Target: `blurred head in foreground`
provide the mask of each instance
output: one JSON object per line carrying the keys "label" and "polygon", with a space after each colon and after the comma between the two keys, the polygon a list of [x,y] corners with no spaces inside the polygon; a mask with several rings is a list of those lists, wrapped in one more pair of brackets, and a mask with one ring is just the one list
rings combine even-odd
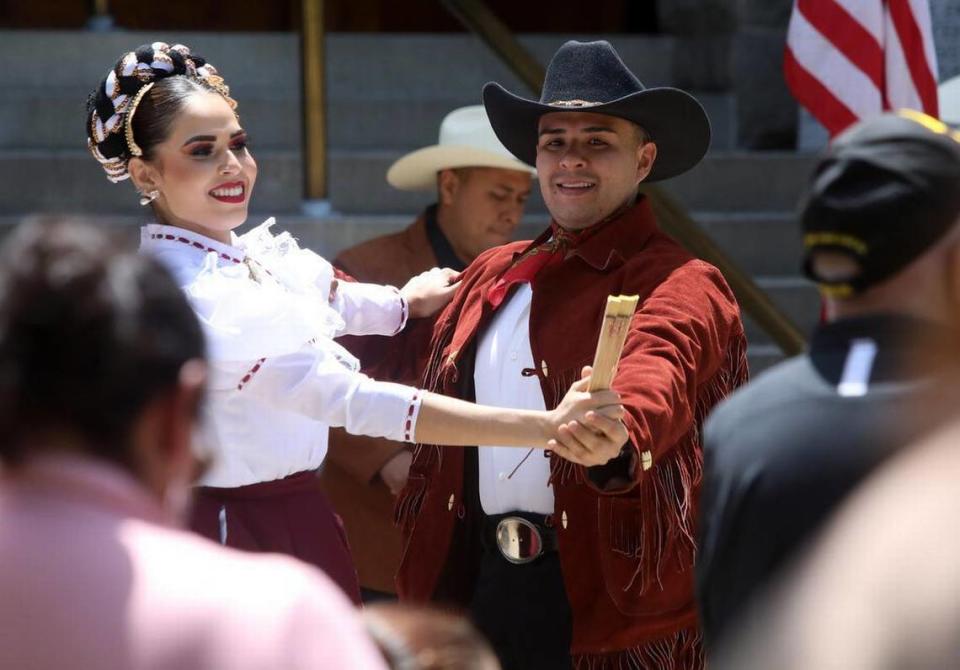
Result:
{"label": "blurred head in foreground", "polygon": [[490,646],[466,618],[442,611],[426,608],[411,607],[392,603],[367,606],[363,613],[367,628],[392,670],[499,670],[500,666]]}
{"label": "blurred head in foreground", "polygon": [[941,321],[952,319],[960,308],[960,147],[960,134],[936,119],[910,109],[870,118],[838,136],[817,166],[801,209],[805,253],[804,272],[818,284],[826,300],[829,319],[892,310]]}
{"label": "blurred head in foreground", "polygon": [[9,470],[51,452],[64,452],[106,461],[129,471],[154,494],[168,502],[186,491],[194,470],[189,441],[204,384],[204,348],[202,332],[181,291],[163,268],[150,258],[127,251],[102,230],[78,223],[47,221],[22,226],[7,239],[0,251],[0,429],[5,438],[0,444],[0,460]]}

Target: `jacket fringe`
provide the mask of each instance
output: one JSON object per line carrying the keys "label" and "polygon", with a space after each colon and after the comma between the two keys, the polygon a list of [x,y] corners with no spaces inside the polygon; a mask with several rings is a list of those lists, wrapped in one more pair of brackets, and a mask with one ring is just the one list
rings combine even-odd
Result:
{"label": "jacket fringe", "polygon": [[[418,516],[429,485],[429,479],[433,471],[441,466],[443,454],[440,446],[418,443],[414,449],[411,478],[398,497],[394,507],[394,523],[407,533],[411,530],[415,521]],[[450,376],[456,373],[456,365],[445,365],[444,351],[452,339],[454,332],[455,321],[450,321],[438,332],[434,334],[430,347],[431,355],[426,364],[422,379],[422,385],[424,389],[432,392],[443,393],[445,385],[450,382]],[[415,486],[415,475],[420,475],[423,479]]]}
{"label": "jacket fringe", "polygon": [[661,575],[665,562],[679,559],[679,569],[685,569],[693,567],[696,555],[696,495],[703,476],[701,425],[715,405],[747,380],[746,340],[741,336],[731,338],[724,362],[713,377],[698,391],[693,426],[681,442],[646,475],[639,488],[640,504],[632,522],[612,530],[612,550],[637,559],[637,569],[625,590],[638,589],[641,594],[655,586],[662,589]]}
{"label": "jacket fringe", "polygon": [[427,486],[423,485],[414,487],[408,483],[397,500],[394,507],[394,524],[400,527],[404,533],[410,532],[419,513],[426,495]]}
{"label": "jacket fringe", "polygon": [[704,658],[701,633],[695,628],[687,628],[667,637],[623,650],[601,654],[579,654],[573,656],[573,667],[577,670],[697,670],[704,667]]}

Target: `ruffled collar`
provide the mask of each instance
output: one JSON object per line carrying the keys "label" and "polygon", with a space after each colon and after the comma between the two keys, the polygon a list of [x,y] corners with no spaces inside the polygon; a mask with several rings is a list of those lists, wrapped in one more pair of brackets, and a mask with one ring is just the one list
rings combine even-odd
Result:
{"label": "ruffled collar", "polygon": [[307,249],[302,249],[288,231],[273,235],[270,230],[276,220],[270,218],[243,235],[230,237],[234,244],[226,245],[199,234],[181,228],[152,224],[142,227],[140,251],[157,256],[177,277],[205,331],[211,359],[226,361],[250,361],[297,352],[306,345],[331,353],[340,364],[351,369],[358,368],[357,360],[332,340],[346,327],[343,319],[328,299],[335,272],[329,262]]}
{"label": "ruffled collar", "polygon": [[[230,233],[233,244],[225,244],[203,235],[180,227],[152,223],[141,227],[141,249],[146,250],[162,249],[181,250],[190,250],[198,254],[204,254],[215,253],[219,259],[237,264],[243,263],[247,252],[242,248],[240,239],[234,232]],[[274,219],[267,220],[272,224]]]}

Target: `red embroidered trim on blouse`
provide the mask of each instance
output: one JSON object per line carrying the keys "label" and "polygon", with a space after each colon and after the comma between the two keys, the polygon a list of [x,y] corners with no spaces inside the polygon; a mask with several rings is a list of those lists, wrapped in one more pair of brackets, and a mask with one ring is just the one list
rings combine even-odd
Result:
{"label": "red embroidered trim on blouse", "polygon": [[266,358],[260,358],[241,380],[237,387],[238,391],[243,389],[243,388],[261,368],[263,364],[266,360]]}
{"label": "red embroidered trim on blouse", "polygon": [[417,401],[419,397],[419,391],[415,391],[410,404],[407,414],[404,426],[404,440],[407,442],[413,442],[413,418],[415,411]]}
{"label": "red embroidered trim on blouse", "polygon": [[401,305],[401,318],[400,323],[394,332],[393,335],[399,334],[406,324],[409,317],[409,311],[408,304],[404,297],[398,290],[394,289],[397,293],[400,299]]}
{"label": "red embroidered trim on blouse", "polygon": [[243,261],[211,247],[207,246],[200,242],[186,238],[164,233],[153,233],[149,235],[151,239],[156,239],[172,241],[182,243],[203,251],[216,253],[219,257],[240,265]]}

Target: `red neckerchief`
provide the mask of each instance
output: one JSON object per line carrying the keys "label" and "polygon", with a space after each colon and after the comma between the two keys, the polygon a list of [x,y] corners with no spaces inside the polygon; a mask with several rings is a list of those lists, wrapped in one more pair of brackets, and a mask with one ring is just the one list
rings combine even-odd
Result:
{"label": "red neckerchief", "polygon": [[531,282],[536,275],[547,266],[563,261],[570,251],[588,239],[610,222],[619,217],[629,206],[620,208],[600,222],[587,228],[576,231],[569,231],[559,226],[555,221],[551,221],[552,236],[546,242],[530,248],[518,257],[513,263],[489,289],[486,296],[486,300],[494,310],[500,306],[511,288],[518,283]]}

